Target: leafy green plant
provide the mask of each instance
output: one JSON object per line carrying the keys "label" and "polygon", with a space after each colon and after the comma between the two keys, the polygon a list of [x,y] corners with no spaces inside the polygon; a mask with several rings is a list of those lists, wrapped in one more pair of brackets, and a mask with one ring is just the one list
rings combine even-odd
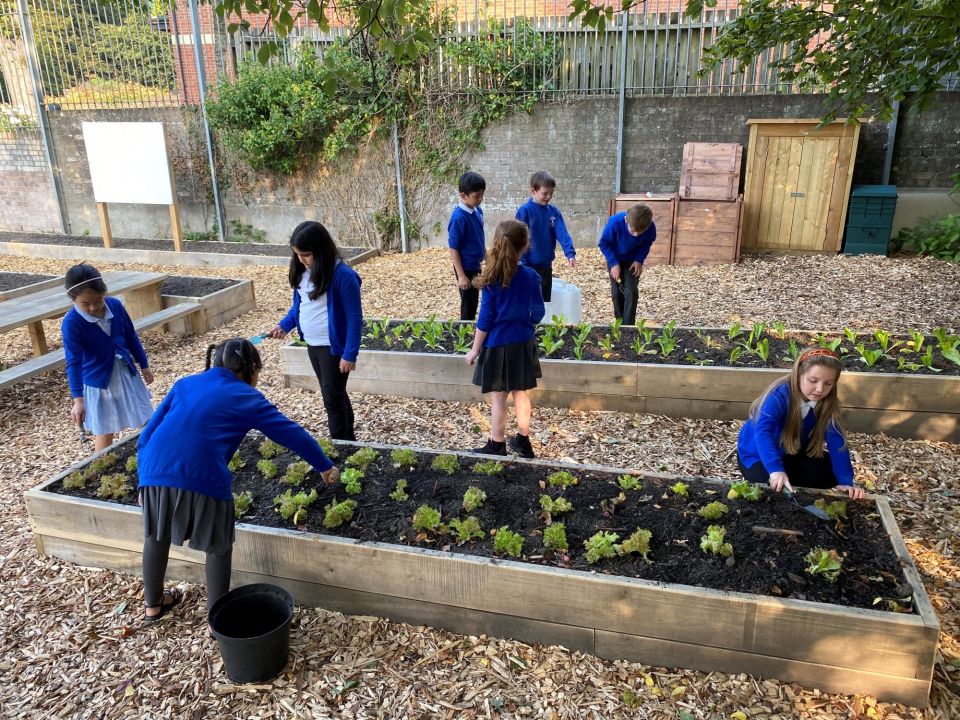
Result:
{"label": "leafy green plant", "polygon": [[544,546],[547,550],[555,552],[568,550],[569,546],[565,530],[565,525],[561,522],[550,524],[545,528],[543,534],[543,538]]}
{"label": "leafy green plant", "polygon": [[262,458],[271,459],[280,453],[283,449],[283,447],[269,439],[265,439],[258,445],[258,450]]}
{"label": "leafy green plant", "polygon": [[795,339],[790,339],[789,344],[788,355],[784,357],[784,361],[787,361],[792,364],[797,360],[799,356],[801,351],[799,345]]}
{"label": "leafy green plant", "polygon": [[824,348],[836,353],[842,345],[843,338],[839,336],[834,338],[830,338],[821,333],[817,337],[815,340],[818,346],[819,347]]}
{"label": "leafy green plant", "polygon": [[943,351],[947,349],[954,348],[960,343],[960,336],[951,334],[944,327],[938,327],[933,330],[933,335],[937,340],[939,348]]}
{"label": "leafy green plant", "polygon": [[934,372],[941,372],[941,369],[933,367],[933,345],[927,345],[925,352],[920,357],[920,364],[924,367]]}
{"label": "leafy green plant", "polygon": [[612,515],[617,507],[626,501],[626,495],[622,492],[612,498],[605,498],[601,500],[599,505],[602,512],[606,515]]}
{"label": "leafy green plant", "polygon": [[128,456],[125,465],[125,470],[129,473],[133,473],[137,471],[138,467],[138,458],[136,454]]}
{"label": "leafy green plant", "polygon": [[311,490],[309,494],[304,491],[294,493],[292,489],[289,489],[280,495],[274,498],[274,503],[283,519],[291,521],[295,525],[299,525],[302,519],[306,519],[307,509],[317,498],[317,493],[316,489]]}
{"label": "leafy green plant", "polygon": [[626,491],[633,490],[637,490],[641,488],[640,480],[636,477],[628,474],[619,475],[618,482],[620,488]]}
{"label": "leafy green plant", "polygon": [[652,538],[652,531],[643,528],[639,528],[634,532],[616,548],[617,552],[620,556],[624,556],[634,553],[638,554],[648,563],[653,562],[649,559],[650,547],[650,542]]}
{"label": "leafy green plant", "polygon": [[428,505],[424,504],[417,508],[412,518],[412,524],[415,530],[424,533],[432,532],[434,533],[442,531],[440,511]]}
{"label": "leafy green plant", "polygon": [[814,505],[825,511],[832,520],[847,519],[847,502],[842,500],[828,502],[823,498],[815,500]]}
{"label": "leafy green plant", "polygon": [[549,495],[544,494],[540,496],[539,501],[541,507],[548,518],[552,516],[570,512],[573,508],[572,503],[565,498],[561,497],[552,500]]}
{"label": "leafy green plant", "polygon": [[406,500],[410,497],[406,491],[408,484],[406,479],[399,479],[396,483],[395,488],[389,495],[390,498],[396,501],[401,502]]}
{"label": "leafy green plant", "polygon": [[867,348],[861,343],[855,346],[862,362],[868,367],[874,367],[885,355],[884,351],[879,348],[875,349]]}
{"label": "leafy green plant", "polygon": [[233,493],[235,516],[236,519],[240,519],[251,507],[253,497],[251,491],[246,491],[242,493]]}
{"label": "leafy green plant", "polygon": [[380,455],[372,448],[364,447],[347,457],[345,461],[346,465],[357,468],[364,472]]}
{"label": "leafy green plant", "polygon": [[620,536],[613,532],[599,531],[589,538],[584,542],[585,556],[588,563],[594,564],[605,558],[611,558],[617,556],[617,546],[616,544]]}
{"label": "leafy green plant", "polygon": [[768,360],[770,351],[769,338],[764,338],[755,344],[754,353],[766,364]]}
{"label": "leafy green plant", "polygon": [[415,451],[407,448],[399,448],[391,451],[391,459],[395,468],[404,468],[412,469],[416,467],[417,463],[417,455]]}
{"label": "leafy green plant", "polygon": [[611,335],[608,333],[600,340],[600,346],[602,353],[602,357],[605,359],[609,359],[613,353],[613,347],[614,341]]}
{"label": "leafy green plant", "polygon": [[960,365],[960,351],[955,347],[952,348],[944,349],[940,352],[944,358],[957,365]]}
{"label": "leafy green plant", "polygon": [[505,465],[497,461],[484,461],[475,463],[473,467],[474,472],[490,476],[496,476],[502,474]]}
{"label": "leafy green plant", "polygon": [[547,480],[550,486],[553,487],[559,486],[566,487],[578,484],[578,479],[573,474],[565,470],[561,470],[552,473],[548,476]]}
{"label": "leafy green plant", "polygon": [[638,356],[648,353],[649,342],[644,340],[642,334],[638,334],[635,338],[631,346],[634,353]]}
{"label": "leafy green plant", "polygon": [[805,571],[809,574],[814,575],[821,575],[830,582],[834,582],[838,578],[842,568],[842,560],[836,550],[829,550],[819,547],[811,549],[805,556],[804,559],[806,563]]}
{"label": "leafy green plant", "polygon": [[731,500],[738,499],[742,499],[750,501],[758,501],[762,496],[762,490],[760,486],[745,480],[732,482],[727,498]]}
{"label": "leafy green plant", "polygon": [[331,529],[339,527],[344,523],[351,520],[357,507],[357,502],[351,499],[347,499],[339,503],[333,502],[325,506],[323,525],[326,528]]}
{"label": "leafy green plant", "polygon": [[264,478],[269,480],[277,476],[279,472],[277,465],[271,460],[263,458],[257,462],[257,468]]}
{"label": "leafy green plant", "polygon": [[890,344],[892,334],[886,330],[878,329],[874,331],[874,337],[884,353],[888,353],[893,349],[900,345],[901,343]]}
{"label": "leafy green plant", "polygon": [[753,324],[750,334],[750,338],[755,345],[762,337],[766,329],[766,324],[761,321]]}
{"label": "leafy green plant", "polygon": [[340,475],[340,482],[344,487],[345,491],[349,494],[354,495],[360,494],[362,490],[361,480],[364,476],[364,472],[356,468],[345,468]]}
{"label": "leafy green plant", "polygon": [[743,334],[742,324],[738,322],[732,324],[728,330],[727,334],[729,341],[734,341]]}
{"label": "leafy green plant", "polygon": [[670,490],[675,494],[679,496],[685,497],[689,497],[688,485],[681,481],[677,481],[674,485],[670,486]]}
{"label": "leafy green plant", "polygon": [[495,553],[512,557],[519,557],[522,551],[523,540],[521,536],[504,525],[497,530],[493,542],[493,548]]}
{"label": "leafy green plant", "polygon": [[916,372],[923,366],[914,362],[909,362],[905,357],[901,356],[897,358],[897,367],[899,371],[908,372]]}
{"label": "leafy green plant", "polygon": [[435,457],[431,465],[433,469],[447,474],[448,475],[453,475],[459,468],[459,461],[457,456],[453,454],[443,454]]}
{"label": "leafy green plant", "polygon": [[563,347],[564,341],[557,336],[553,326],[547,326],[544,331],[542,336],[539,342],[539,346],[547,358],[558,350]]}
{"label": "leafy green plant", "polygon": [[102,498],[121,499],[130,495],[132,491],[132,487],[129,483],[129,477],[123,473],[116,473],[114,474],[105,474],[101,476],[97,492],[97,496]]}
{"label": "leafy green plant", "polygon": [[317,440],[317,441],[325,455],[330,459],[334,459],[339,456],[339,452],[331,439],[322,438]]}
{"label": "leafy green plant", "polygon": [[90,462],[88,466],[88,477],[101,474],[114,467],[119,463],[119,458],[116,454],[111,452],[104,455]]}
{"label": "leafy green plant", "polygon": [[935,220],[929,219],[912,228],[901,229],[898,238],[898,243],[912,245],[920,254],[960,263],[960,214],[955,213],[944,218]]}
{"label": "leafy green plant", "polygon": [[721,502],[717,501],[714,501],[700,508],[697,512],[698,515],[708,521],[715,521],[719,519],[728,512],[727,506]]}
{"label": "leafy green plant", "polygon": [[477,518],[473,516],[469,516],[463,520],[457,519],[451,520],[448,524],[449,531],[455,535],[459,545],[474,539],[479,539],[483,538],[485,534]]}
{"label": "leafy green plant", "polygon": [[772,325],[773,329],[772,331],[774,335],[777,339],[784,340],[786,333],[786,324],[782,321],[775,321]]}
{"label": "leafy green plant", "polygon": [[481,489],[475,486],[469,486],[465,492],[463,498],[462,505],[465,511],[472,512],[482,506],[488,495]]}
{"label": "leafy green plant", "polygon": [[63,487],[66,489],[81,489],[86,486],[86,482],[89,478],[87,472],[78,469],[63,480]]}
{"label": "leafy green plant", "polygon": [[660,348],[661,354],[666,357],[673,353],[677,345],[677,338],[671,335],[666,335],[662,334],[656,338],[655,342]]}
{"label": "leafy green plant", "polygon": [[734,365],[737,361],[744,351],[743,347],[738,345],[732,348],[729,354],[728,361],[730,365]]}
{"label": "leafy green plant", "polygon": [[921,331],[911,330],[908,334],[910,338],[907,344],[914,352],[920,353],[926,340],[925,334]]}
{"label": "leafy green plant", "polygon": [[231,472],[236,473],[240,469],[246,466],[246,463],[243,459],[238,450],[233,455],[228,463],[228,468]]}
{"label": "leafy green plant", "polygon": [[717,525],[713,525],[708,527],[706,534],[701,537],[700,546],[702,551],[725,557],[730,557],[733,553],[733,548],[730,543],[724,542],[726,533],[726,528]]}
{"label": "leafy green plant", "polygon": [[452,333],[453,337],[453,346],[454,352],[461,354],[466,354],[470,349],[472,345],[470,337],[472,333],[472,325],[465,323],[461,323],[456,326]]}
{"label": "leafy green plant", "polygon": [[609,333],[613,341],[619,343],[621,339],[623,322],[622,318],[617,318],[612,321],[609,327]]}
{"label": "leafy green plant", "polygon": [[593,328],[591,324],[585,322],[581,322],[576,326],[577,330],[573,338],[574,347],[573,349],[576,359],[582,360],[583,352]]}
{"label": "leafy green plant", "polygon": [[856,344],[859,335],[857,331],[853,329],[848,327],[844,327],[842,331],[844,338],[852,344]]}
{"label": "leafy green plant", "polygon": [[282,479],[284,483],[295,486],[300,486],[305,479],[307,474],[311,469],[311,465],[304,461],[296,461],[287,466],[285,473]]}

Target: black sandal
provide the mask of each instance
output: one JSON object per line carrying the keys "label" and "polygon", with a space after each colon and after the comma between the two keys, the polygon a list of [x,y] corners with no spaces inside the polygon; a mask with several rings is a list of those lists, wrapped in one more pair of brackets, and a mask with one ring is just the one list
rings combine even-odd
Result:
{"label": "black sandal", "polygon": [[[150,615],[144,614],[144,622],[149,624],[159,621],[173,609],[180,604],[184,596],[181,590],[175,588],[171,590],[163,589],[162,602],[158,605],[145,606],[145,611],[149,609],[160,608],[160,611],[155,615]],[[169,598],[171,602],[163,602]]]}

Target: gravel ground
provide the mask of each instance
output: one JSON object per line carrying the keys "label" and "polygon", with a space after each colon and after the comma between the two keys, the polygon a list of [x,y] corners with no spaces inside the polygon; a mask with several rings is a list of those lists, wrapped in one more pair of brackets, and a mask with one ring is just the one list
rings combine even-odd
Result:
{"label": "gravel ground", "polygon": [[[142,627],[139,577],[78,566],[36,555],[21,493],[83,456],[68,418],[69,398],[62,370],[0,391],[0,676],[0,717],[250,718],[287,717],[349,718],[530,717],[559,718],[960,718],[960,515],[955,498],[960,491],[960,446],[855,434],[850,437],[859,481],[890,498],[942,625],[930,708],[923,712],[863,696],[826,695],[783,682],[607,661],[557,648],[482,637],[472,638],[370,618],[300,609],[287,671],[269,684],[235,687],[224,677],[215,645],[206,638],[203,588],[185,583],[188,599],[173,621]],[[956,325],[960,316],[960,267],[930,259],[820,257],[748,259],[740,265],[708,268],[653,267],[643,275],[640,315],[655,321],[706,325],[781,320],[794,327],[827,329],[884,327],[891,330]],[[536,409],[532,439],[541,457],[731,478],[737,475],[731,455],[739,423],[616,413]],[[283,267],[194,268],[127,265],[128,269],[255,280],[257,309],[200,338],[145,332],[142,338],[158,378],[151,389],[157,402],[178,376],[201,370],[206,344],[268,330],[287,309],[290,294]],[[453,317],[458,304],[445,249],[378,257],[360,265],[366,316]],[[440,448],[466,448],[477,442],[471,426],[489,427],[485,405],[359,396],[354,397],[359,439]],[[261,389],[285,412],[321,436],[327,432],[319,394],[282,388],[278,343],[265,341]],[[579,269],[557,271],[583,288],[585,319],[596,324],[610,319],[608,291],[596,250],[581,250]],[[62,261],[2,257],[0,271],[61,274],[69,264]],[[13,363],[30,357],[26,329],[6,334],[0,362]],[[51,347],[59,345],[59,321],[44,326]],[[624,703],[624,691],[636,694],[634,706]],[[122,268],[103,262],[103,271]]]}

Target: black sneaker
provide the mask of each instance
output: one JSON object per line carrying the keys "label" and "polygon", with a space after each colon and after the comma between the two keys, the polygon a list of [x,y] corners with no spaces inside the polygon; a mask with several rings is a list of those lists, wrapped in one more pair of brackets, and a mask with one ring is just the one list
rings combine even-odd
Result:
{"label": "black sneaker", "polygon": [[507,456],[506,443],[502,441],[499,442],[489,439],[485,445],[481,447],[472,449],[470,452],[480,454],[503,456]]}
{"label": "black sneaker", "polygon": [[525,436],[518,433],[514,437],[509,440],[509,447],[521,457],[529,459],[535,458],[535,454],[530,441],[529,436]]}

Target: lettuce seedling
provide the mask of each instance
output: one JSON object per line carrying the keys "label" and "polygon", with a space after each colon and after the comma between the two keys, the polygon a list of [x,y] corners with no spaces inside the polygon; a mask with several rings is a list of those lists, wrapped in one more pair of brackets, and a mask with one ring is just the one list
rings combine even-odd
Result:
{"label": "lettuce seedling", "polygon": [[616,533],[600,531],[585,541],[584,545],[586,552],[586,558],[589,564],[594,564],[605,558],[610,558],[615,557],[617,553],[616,544],[620,537]]}
{"label": "lettuce seedling", "polygon": [[621,504],[626,501],[626,495],[622,492],[615,497],[611,498],[606,498],[600,501],[600,508],[603,513],[607,515],[612,515],[617,507]]}
{"label": "lettuce seedling", "polygon": [[431,465],[432,469],[452,475],[459,469],[459,461],[457,456],[453,454],[443,454],[435,457]]}
{"label": "lettuce seedling", "polygon": [[483,538],[485,534],[477,518],[473,516],[469,516],[463,520],[457,519],[451,520],[448,524],[448,528],[456,537],[459,544],[463,544],[471,540]]}
{"label": "lettuce seedling", "polygon": [[121,499],[126,497],[131,493],[132,489],[128,482],[128,475],[121,473],[101,475],[97,496],[102,498]]}
{"label": "lettuce seedling", "polygon": [[547,550],[554,551],[565,551],[569,549],[564,523],[560,522],[547,526],[544,530],[543,536],[544,546]]}
{"label": "lettuce seedling", "polygon": [[326,528],[331,529],[339,527],[344,523],[350,521],[357,506],[357,502],[351,499],[338,503],[333,502],[325,506],[323,525]]}
{"label": "lettuce seedling", "polygon": [[825,511],[832,520],[847,519],[847,502],[842,500],[828,502],[823,499],[819,499],[814,502],[815,506]]}
{"label": "lettuce seedling", "polygon": [[679,496],[688,497],[689,495],[688,489],[688,485],[681,481],[680,480],[669,488],[672,492]]}
{"label": "lettuce seedling", "polygon": [[421,505],[415,512],[412,518],[412,524],[415,529],[421,532],[440,532],[441,527],[441,515],[440,511],[427,505]]}
{"label": "lettuce seedling", "polygon": [[363,472],[355,468],[345,468],[340,475],[340,481],[348,494],[355,495],[362,493],[362,486],[360,481],[364,476]]}
{"label": "lettuce seedling", "polygon": [[399,479],[396,484],[394,491],[389,494],[389,497],[394,500],[400,502],[407,500],[409,496],[406,491],[408,484],[406,479]]}
{"label": "lettuce seedling", "polygon": [[331,439],[322,438],[317,440],[318,443],[326,456],[331,459],[337,458],[339,456],[339,452]]}
{"label": "lettuce seedling", "polygon": [[463,498],[463,507],[467,512],[471,512],[482,506],[488,495],[481,489],[475,486],[470,486],[465,492]]}
{"label": "lettuce seedling", "polygon": [[306,478],[307,473],[311,470],[312,466],[307,461],[297,461],[288,465],[285,473],[282,479],[284,483],[295,486],[300,486]]}
{"label": "lettuce seedling", "polygon": [[266,459],[262,459],[257,462],[257,467],[261,474],[268,480],[276,477],[279,471],[276,465],[272,460]]}
{"label": "lettuce seedling", "polygon": [[730,557],[733,553],[733,548],[731,544],[724,541],[726,533],[726,528],[715,525],[710,525],[707,530],[707,534],[701,537],[700,548],[705,552],[726,557]]}
{"label": "lettuce seedling", "polygon": [[698,515],[708,521],[715,521],[719,519],[728,512],[727,506],[721,502],[717,501],[714,501],[700,508],[697,512]]}
{"label": "lettuce seedling", "polygon": [[251,506],[253,497],[251,491],[246,491],[239,494],[233,493],[234,506],[236,519],[240,518],[248,511]]}
{"label": "lettuce seedling", "polygon": [[88,476],[88,471],[79,470],[72,473],[63,480],[63,487],[66,489],[80,489],[85,487]]}
{"label": "lettuce seedling", "polygon": [[398,448],[391,451],[391,457],[394,467],[399,468],[405,468],[412,469],[416,467],[417,463],[417,455],[413,450],[404,448]]}
{"label": "lettuce seedling", "polygon": [[634,490],[638,490],[641,488],[641,484],[638,478],[628,474],[624,474],[618,477],[618,483],[621,489],[625,491]]}
{"label": "lettuce seedling", "polygon": [[234,453],[227,466],[231,472],[236,473],[240,469],[246,466],[246,462],[242,459],[239,450]]}
{"label": "lettuce seedling", "polygon": [[87,473],[89,478],[101,474],[118,464],[120,458],[114,453],[109,453],[89,463]]}
{"label": "lettuce seedling", "polygon": [[652,562],[648,557],[650,550],[650,541],[652,538],[652,532],[646,529],[638,528],[635,532],[630,535],[625,541],[616,547],[617,553],[621,556],[637,553],[648,563]]}
{"label": "lettuce seedling", "polygon": [[745,480],[733,482],[729,491],[726,497],[731,500],[736,499],[742,499],[750,501],[756,501],[760,499],[762,495],[762,490],[760,486]]}
{"label": "lettuce seedling", "polygon": [[282,494],[274,498],[274,505],[278,507],[278,511],[283,519],[292,521],[293,525],[299,525],[302,518],[305,519],[308,506],[314,502],[317,498],[317,493],[315,488],[308,494],[302,491],[298,493],[294,494],[292,489],[288,489]]}
{"label": "lettuce seedling", "polygon": [[473,471],[482,474],[490,476],[496,476],[501,474],[504,470],[504,466],[502,463],[495,461],[485,461],[476,463],[473,467]]}
{"label": "lettuce seedling", "polygon": [[557,515],[571,511],[573,507],[570,501],[565,498],[561,497],[554,499],[545,494],[540,496],[539,501],[542,508],[547,516]]}
{"label": "lettuce seedling", "polygon": [[259,444],[258,449],[261,456],[266,459],[271,459],[280,453],[283,449],[283,447],[269,439],[265,439]]}
{"label": "lettuce seedling", "polygon": [[137,471],[138,467],[138,458],[136,454],[133,454],[128,457],[125,464],[125,468],[128,473],[133,473]]}
{"label": "lettuce seedling", "polygon": [[550,474],[547,479],[550,486],[553,487],[559,486],[566,487],[578,484],[578,479],[573,474],[565,470],[561,470]]}
{"label": "lettuce seedling", "polygon": [[357,451],[348,457],[345,462],[348,466],[355,467],[363,471],[380,456],[373,448],[365,447]]}
{"label": "lettuce seedling", "polygon": [[494,537],[493,548],[495,553],[500,554],[507,555],[511,557],[517,557],[521,554],[523,541],[522,537],[517,533],[511,530],[505,525],[498,529]]}
{"label": "lettuce seedling", "polygon": [[804,558],[807,565],[805,571],[812,575],[823,575],[828,581],[833,582],[838,578],[842,568],[842,560],[836,550],[828,550],[818,547],[809,551]]}

